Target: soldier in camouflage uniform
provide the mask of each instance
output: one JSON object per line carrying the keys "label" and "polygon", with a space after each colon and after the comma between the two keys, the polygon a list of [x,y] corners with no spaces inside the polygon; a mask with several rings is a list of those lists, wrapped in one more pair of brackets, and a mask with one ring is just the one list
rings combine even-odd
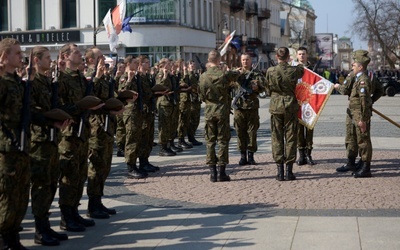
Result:
{"label": "soldier in camouflage uniform", "polygon": [[191,92],[192,87],[190,79],[189,70],[193,72],[193,64],[189,61],[183,68],[184,75],[180,80],[180,87],[179,110],[179,115],[177,132],[178,136],[178,146],[184,149],[188,149],[193,147],[193,145],[186,143],[185,139],[189,125],[190,120],[191,100]]}
{"label": "soldier in camouflage uniform", "polygon": [[[208,55],[208,64],[209,66],[206,72],[201,75],[199,85],[201,98],[206,102],[205,113],[205,138],[207,145],[207,154],[206,163],[209,167],[211,172],[210,179],[211,182],[222,181],[230,181],[230,177],[225,173],[226,166],[229,162],[229,143],[231,135],[230,134],[229,118],[230,110],[230,97],[229,95],[231,86],[230,83],[237,80],[239,73],[231,71],[223,72],[219,67],[221,59],[220,53],[216,50],[211,50]],[[217,158],[215,149],[216,143],[218,143],[219,149]],[[218,173],[217,169],[216,165],[218,165]]]}
{"label": "soldier in camouflage uniform", "polygon": [[[122,114],[118,114],[120,115],[116,115],[117,124],[115,138],[116,136],[116,144],[118,149],[117,154],[118,157],[124,157],[124,151],[126,140],[125,142],[126,133],[125,129],[125,125],[123,122],[123,118]],[[121,62],[117,64],[117,70],[116,75],[114,80],[116,81],[115,87],[117,93],[118,91],[121,75],[125,72],[125,63]]]}
{"label": "soldier in camouflage uniform", "polygon": [[153,84],[152,80],[149,74],[150,67],[150,63],[149,59],[145,56],[140,56],[138,59],[139,66],[138,69],[142,91],[143,110],[142,115],[143,120],[142,129],[142,137],[140,142],[139,159],[139,169],[148,172],[154,172],[159,170],[159,167],[155,166],[149,162],[149,158],[152,150],[154,137],[155,109],[155,102],[153,93],[151,89]]}
{"label": "soldier in camouflage uniform", "polygon": [[[31,124],[31,149],[30,153],[31,161],[31,197],[32,210],[35,220],[35,228],[36,230],[34,239],[36,243],[49,246],[60,245],[59,240],[67,240],[68,236],[65,234],[58,233],[51,229],[49,221],[49,210],[54,199],[58,184],[60,173],[58,148],[59,128],[64,128],[68,125],[68,121],[54,123],[55,126],[51,126],[52,122],[44,118],[42,113],[58,107],[59,106],[58,95],[58,84],[57,80],[52,83],[50,78],[45,74],[50,70],[51,60],[48,48],[40,46],[33,47],[33,59],[37,73],[32,84],[31,107],[38,115],[37,119],[43,122]],[[57,74],[54,79],[59,79]]]}
{"label": "soldier in camouflage uniform", "polygon": [[171,69],[171,73],[169,76],[171,83],[173,92],[169,95],[169,99],[172,105],[172,113],[170,119],[172,130],[174,131],[170,136],[169,140],[170,148],[175,152],[183,152],[183,148],[178,144],[176,146],[174,141],[177,136],[178,123],[179,119],[180,97],[180,81],[182,77],[181,72],[181,65],[182,61],[181,59],[176,61],[175,62],[171,61],[172,66]]}
{"label": "soldier in camouflage uniform", "polygon": [[171,63],[168,59],[164,58],[160,60],[158,65],[160,69],[156,77],[156,84],[166,87],[168,92],[164,95],[162,95],[157,99],[158,121],[159,140],[160,148],[159,156],[173,156],[177,154],[171,149],[170,141],[169,143],[170,138],[174,138],[176,132],[171,121],[171,118],[174,111],[173,95],[171,95],[173,88],[170,76],[171,72]]}
{"label": "soldier in camouflage uniform", "polygon": [[142,136],[143,116],[143,92],[140,88],[141,84],[138,84],[139,75],[137,71],[138,65],[137,59],[131,56],[127,56],[124,61],[126,68],[125,73],[120,77],[119,91],[126,90],[132,90],[138,93],[138,98],[136,102],[128,104],[123,114],[123,119],[125,126],[126,133],[125,154],[125,160],[127,164],[128,171],[128,175],[132,178],[140,179],[148,176],[147,172],[141,170],[137,167],[136,163],[140,153],[140,145]]}
{"label": "soldier in camouflage uniform", "polygon": [[[297,146],[299,153],[299,157],[297,161],[297,165],[306,165],[304,164],[314,165],[315,163],[312,158],[311,154],[313,147],[313,138],[314,130],[308,128],[300,123],[298,125],[298,132],[297,136],[298,141]],[[310,63],[308,59],[307,49],[304,47],[300,47],[297,51],[296,58],[297,56],[297,60],[291,64],[297,64],[299,63],[304,65],[304,67],[311,69]],[[301,79],[298,80],[301,82]]]}
{"label": "soldier in camouflage uniform", "polygon": [[[237,135],[238,148],[240,152],[241,156],[239,163],[239,165],[244,165],[248,164],[252,165],[256,165],[254,158],[254,154],[257,150],[257,131],[260,125],[258,109],[259,111],[259,104],[258,93],[264,91],[264,78],[260,71],[252,71],[251,58],[249,54],[241,54],[241,61],[242,67],[238,69],[241,73],[238,79],[236,89],[237,95],[241,95],[233,105],[235,107],[234,114],[234,122]],[[240,88],[245,91],[240,92]]]}
{"label": "soldier in camouflage uniform", "polygon": [[[335,84],[335,88],[342,94],[349,95],[349,108],[347,109],[346,126],[346,142],[347,164],[341,167],[336,169],[336,171],[341,172],[354,171],[354,178],[367,177],[371,177],[370,166],[372,155],[372,145],[370,137],[370,118],[372,115],[372,100],[371,95],[374,88],[371,81],[366,72],[366,68],[370,61],[370,59],[367,55],[366,51],[356,51],[354,54],[352,67],[355,78],[354,82],[352,82],[352,75],[350,75],[343,85]],[[355,163],[355,162],[358,152],[361,158],[357,169]]]}
{"label": "soldier in camouflage uniform", "polygon": [[[271,137],[273,158],[277,165],[277,180],[279,181],[296,179],[292,171],[293,165],[296,159],[297,129],[298,120],[297,115],[299,107],[295,94],[295,89],[298,79],[301,78],[304,72],[304,68],[302,64],[295,66],[291,66],[287,63],[290,58],[288,48],[284,47],[280,47],[277,51],[277,55],[278,65],[273,67],[268,68],[266,75],[266,89],[271,97],[269,110],[271,114]],[[286,177],[284,174],[284,164],[286,164]]]}
{"label": "soldier in camouflage uniform", "polygon": [[[111,169],[114,139],[114,133],[116,126],[116,118],[114,114],[91,114],[89,117],[89,121],[91,125],[91,132],[89,140],[89,158],[90,162],[88,168],[88,177],[87,192],[89,199],[87,213],[88,216],[93,218],[102,219],[109,218],[109,215],[116,214],[116,210],[107,208],[103,204],[101,199],[104,194],[104,190],[105,182]],[[105,75],[106,68],[104,66],[104,57],[101,51],[97,47],[93,47],[86,50],[85,54],[85,58],[88,68],[85,76],[89,82],[93,76],[94,89],[94,95],[101,99],[104,103],[108,99],[114,97],[114,86],[111,86],[109,76]],[[107,123],[109,127],[105,128],[106,119],[108,119]],[[113,88],[111,93],[110,97],[110,87]]]}
{"label": "soldier in camouflage uniform", "polygon": [[0,233],[3,243],[3,249],[26,249],[20,244],[19,232],[19,228],[25,215],[29,200],[30,169],[29,162],[29,137],[27,140],[25,149],[20,148],[20,142],[22,115],[20,116],[23,105],[24,87],[15,71],[16,68],[21,66],[22,54],[20,44],[16,39],[10,38],[5,38],[0,43],[0,129]]}
{"label": "soldier in camouflage uniform", "polygon": [[201,106],[202,101],[200,100],[199,91],[199,74],[195,72],[196,64],[192,61],[189,62],[188,69],[189,81],[191,85],[190,100],[191,101],[189,113],[189,125],[187,129],[188,141],[194,146],[199,146],[204,144],[196,140],[195,134],[200,122],[200,118]]}
{"label": "soldier in camouflage uniform", "polygon": [[[75,104],[87,95],[92,95],[93,91],[90,87],[86,79],[78,69],[82,62],[82,55],[76,44],[68,43],[61,48],[61,59],[66,63],[66,70],[60,75],[59,82],[60,103],[66,107],[69,107],[75,111],[70,114],[75,122],[62,131],[62,137],[59,144],[60,162],[59,164],[61,173],[59,183],[59,201],[62,217],[60,228],[65,230],[78,232],[85,231],[85,227],[94,226],[95,222],[89,219],[85,219],[79,215],[78,209],[87,177],[88,173],[88,163],[89,141],[91,130],[90,124],[87,116],[89,111],[83,110]],[[94,110],[100,109],[102,105],[91,108]]]}

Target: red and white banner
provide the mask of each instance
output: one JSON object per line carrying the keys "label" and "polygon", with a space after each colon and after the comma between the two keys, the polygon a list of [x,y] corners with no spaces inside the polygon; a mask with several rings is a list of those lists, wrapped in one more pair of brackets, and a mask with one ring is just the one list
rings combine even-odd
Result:
{"label": "red and white banner", "polygon": [[220,55],[222,56],[226,54],[228,47],[232,40],[236,31],[235,29],[231,34],[226,37],[224,43],[219,47],[220,51]]}
{"label": "red and white banner", "polygon": [[334,84],[310,70],[305,68],[304,74],[296,86],[295,94],[300,106],[298,114],[299,122],[308,128],[313,129],[334,87]]}

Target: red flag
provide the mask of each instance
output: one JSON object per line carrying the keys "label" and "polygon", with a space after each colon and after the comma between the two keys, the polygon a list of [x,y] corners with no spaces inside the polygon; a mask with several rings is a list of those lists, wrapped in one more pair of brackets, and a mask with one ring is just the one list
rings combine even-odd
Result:
{"label": "red flag", "polygon": [[120,0],[116,7],[112,10],[111,15],[112,13],[112,21],[115,28],[116,33],[119,34],[121,31],[122,27],[122,23],[125,17],[125,15],[126,9],[125,11],[126,5],[125,0],[122,0],[121,2]]}
{"label": "red flag", "polygon": [[296,86],[295,94],[300,106],[298,114],[299,122],[308,128],[313,129],[318,119],[320,114],[332,91],[334,84],[310,70],[305,68],[304,74]]}

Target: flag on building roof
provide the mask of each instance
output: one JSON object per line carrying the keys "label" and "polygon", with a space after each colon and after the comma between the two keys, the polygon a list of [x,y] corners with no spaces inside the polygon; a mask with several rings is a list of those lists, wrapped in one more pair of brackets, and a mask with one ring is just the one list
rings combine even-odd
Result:
{"label": "flag on building roof", "polygon": [[227,51],[227,49],[233,38],[236,31],[235,29],[231,34],[226,37],[224,43],[219,47],[221,56],[225,55]]}
{"label": "flag on building roof", "polygon": [[122,31],[124,32],[128,32],[132,33],[132,31],[129,21],[130,23],[130,21],[135,14],[135,13],[127,17],[125,17],[122,23]]}
{"label": "flag on building roof", "polygon": [[126,9],[126,1],[124,0],[119,0],[117,5],[112,11],[112,22],[115,28],[116,32],[116,34],[119,34],[121,31],[122,27],[122,23],[125,17]]}
{"label": "flag on building roof", "polygon": [[112,22],[111,14],[110,9],[109,9],[103,20],[103,22],[109,41],[110,51],[115,52],[117,52],[116,47],[117,49],[118,43],[118,35],[116,32]]}
{"label": "flag on building roof", "polygon": [[304,75],[299,81],[296,86],[295,94],[300,106],[298,114],[299,122],[308,128],[313,129],[333,89],[334,85],[333,83],[310,70],[305,67]]}

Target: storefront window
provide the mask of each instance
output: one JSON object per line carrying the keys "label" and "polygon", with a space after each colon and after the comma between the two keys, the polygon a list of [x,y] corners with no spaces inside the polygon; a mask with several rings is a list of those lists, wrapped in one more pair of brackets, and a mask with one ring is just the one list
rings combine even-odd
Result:
{"label": "storefront window", "polygon": [[127,16],[137,13],[133,17],[129,23],[154,24],[179,23],[179,1],[175,0],[127,0]]}

